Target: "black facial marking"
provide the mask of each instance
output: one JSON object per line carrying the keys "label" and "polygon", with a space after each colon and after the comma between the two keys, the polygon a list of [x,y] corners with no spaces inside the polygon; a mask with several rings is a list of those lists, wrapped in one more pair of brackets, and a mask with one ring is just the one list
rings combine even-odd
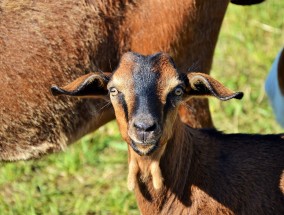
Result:
{"label": "black facial marking", "polygon": [[165,104],[163,112],[164,114],[163,118],[166,118],[169,111],[174,108],[174,105],[173,96],[171,92],[169,95],[168,93],[166,100],[166,104]]}
{"label": "black facial marking", "polygon": [[120,93],[122,94],[119,94],[118,99],[119,99],[119,103],[122,105],[125,115],[126,120],[128,121],[129,117],[128,119],[128,108],[126,103],[124,94]]}
{"label": "black facial marking", "polygon": [[179,80],[181,80],[181,81],[185,86],[186,87],[187,87],[189,83],[188,78],[186,73],[180,73],[179,76]]}
{"label": "black facial marking", "polygon": [[[167,114],[173,109],[176,107],[177,103],[181,100],[183,96],[179,97],[174,94],[174,90],[176,89],[173,89],[172,91],[168,93],[166,100],[166,103],[163,110],[163,117],[164,119],[167,118]],[[183,83],[181,87],[183,89],[187,88],[186,87],[187,81],[186,82],[187,77],[186,74],[181,73],[180,75],[179,73],[179,80]]]}
{"label": "black facial marking", "polygon": [[160,113],[161,105],[159,100],[159,96],[157,94],[157,81],[159,78],[159,73],[153,69],[155,69],[154,65],[155,61],[153,61],[153,56],[146,57],[142,56],[137,56],[135,60],[136,60],[136,65],[133,72],[133,76],[135,89],[134,88],[135,97],[134,110],[133,114],[149,114],[156,118],[160,118]]}

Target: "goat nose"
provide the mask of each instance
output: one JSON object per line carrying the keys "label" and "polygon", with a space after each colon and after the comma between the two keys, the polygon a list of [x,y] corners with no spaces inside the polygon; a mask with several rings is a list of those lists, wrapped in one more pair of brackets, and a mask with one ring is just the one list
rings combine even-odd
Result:
{"label": "goat nose", "polygon": [[144,122],[138,121],[139,122],[135,122],[134,125],[134,126],[138,131],[147,132],[155,131],[157,127],[157,123],[156,123],[153,121]]}

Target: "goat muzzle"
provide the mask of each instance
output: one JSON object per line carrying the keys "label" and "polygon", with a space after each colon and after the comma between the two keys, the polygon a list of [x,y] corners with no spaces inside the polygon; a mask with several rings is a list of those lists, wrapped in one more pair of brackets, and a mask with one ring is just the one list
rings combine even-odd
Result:
{"label": "goat muzzle", "polygon": [[131,140],[130,146],[132,147],[134,151],[140,155],[149,155],[159,146],[159,142],[161,135],[161,128],[159,124],[156,121],[152,120],[145,120],[142,119],[138,120],[134,120],[129,126],[128,134]]}

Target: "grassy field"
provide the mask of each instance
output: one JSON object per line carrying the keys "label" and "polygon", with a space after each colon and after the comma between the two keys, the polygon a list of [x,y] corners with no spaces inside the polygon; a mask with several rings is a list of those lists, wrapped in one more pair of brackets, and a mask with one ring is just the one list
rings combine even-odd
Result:
{"label": "grassy field", "polygon": [[[49,156],[37,161],[33,161],[2,164],[0,171],[0,214],[6,215],[61,214],[139,214],[133,193],[128,192],[126,185],[127,168],[127,152],[126,145],[121,139],[114,121],[94,133],[83,138],[77,143],[71,146],[67,151]],[[211,99],[211,109],[216,127],[226,132],[271,133],[282,132],[281,128],[275,123],[273,115],[264,92],[264,80],[272,62],[279,49],[284,45],[284,22],[283,15],[284,1],[276,0],[270,0],[258,6],[244,7],[230,5],[224,22],[215,54],[212,75],[233,89],[245,92],[244,100],[238,101],[230,101],[221,103],[215,99]]]}

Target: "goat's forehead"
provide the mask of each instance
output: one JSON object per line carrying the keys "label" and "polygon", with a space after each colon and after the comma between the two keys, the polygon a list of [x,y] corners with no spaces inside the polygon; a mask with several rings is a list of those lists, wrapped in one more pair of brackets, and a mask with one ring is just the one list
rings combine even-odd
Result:
{"label": "goat's forehead", "polygon": [[172,60],[167,54],[161,53],[155,55],[145,56],[137,54],[131,53],[126,53],[122,58],[120,64],[118,68],[114,73],[112,78],[112,82],[116,85],[126,87],[134,87],[139,90],[150,88],[154,86],[158,86],[158,88],[171,88],[175,86],[180,82],[178,73],[176,70]]}

